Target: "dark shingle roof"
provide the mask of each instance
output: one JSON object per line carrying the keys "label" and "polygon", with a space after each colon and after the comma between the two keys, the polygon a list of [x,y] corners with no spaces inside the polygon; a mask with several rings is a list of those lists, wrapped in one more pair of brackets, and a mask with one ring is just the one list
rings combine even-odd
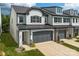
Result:
{"label": "dark shingle roof", "polygon": [[24,24],[19,24],[17,25],[19,30],[29,30],[33,29],[31,30],[38,29],[51,29],[53,27],[49,25],[24,25],[26,24],[22,25]]}
{"label": "dark shingle roof", "polygon": [[45,14],[49,14],[53,16],[61,16],[74,17],[79,17],[79,16],[74,16],[63,13],[62,15],[57,14],[51,11],[53,10],[51,9],[53,7],[58,7],[56,6],[51,6],[51,8],[50,8],[49,6],[49,10],[45,8],[35,7],[30,7],[18,6],[12,5],[12,6],[14,9],[16,13],[24,13],[22,14],[30,13],[28,12],[32,9],[37,9],[41,11]]}
{"label": "dark shingle roof", "polygon": [[43,12],[43,10],[41,8],[33,6],[34,7],[30,7],[18,6],[12,5],[12,6],[14,9],[16,13],[26,13],[24,14],[29,13],[30,10],[35,9],[39,10]]}
{"label": "dark shingle roof", "polygon": [[14,6],[13,4],[12,8],[13,7],[16,13],[26,13],[28,11],[29,7],[19,6]]}
{"label": "dark shingle roof", "polygon": [[27,25],[23,24],[25,25],[21,24],[19,24],[17,25],[19,30],[29,30],[33,29],[31,30],[40,29],[50,29],[59,28],[57,29],[66,28],[72,28],[74,26],[68,25]]}

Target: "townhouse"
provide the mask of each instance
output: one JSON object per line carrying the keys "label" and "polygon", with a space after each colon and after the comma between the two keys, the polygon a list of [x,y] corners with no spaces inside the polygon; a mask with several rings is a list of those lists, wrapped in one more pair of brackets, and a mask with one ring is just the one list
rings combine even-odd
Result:
{"label": "townhouse", "polygon": [[63,10],[63,8],[62,7],[54,6],[40,8],[38,7],[30,7],[16,6],[12,6],[11,10],[10,25],[10,32],[16,42],[18,43],[19,47],[23,45],[27,45],[28,43],[28,45],[32,43],[36,43],[48,41],[55,41],[59,39],[63,39],[71,37],[76,37],[79,33],[79,20],[78,11],[73,9]]}

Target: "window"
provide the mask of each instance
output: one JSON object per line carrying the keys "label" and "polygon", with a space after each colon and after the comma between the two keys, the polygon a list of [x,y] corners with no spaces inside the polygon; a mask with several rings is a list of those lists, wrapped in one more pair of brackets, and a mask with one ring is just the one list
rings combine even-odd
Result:
{"label": "window", "polygon": [[78,21],[76,17],[76,19],[76,24]]}
{"label": "window", "polygon": [[31,16],[31,23],[41,23],[41,17],[37,16]]}
{"label": "window", "polygon": [[54,17],[54,22],[57,23],[62,23],[62,18],[58,17]]}
{"label": "window", "polygon": [[57,8],[57,13],[62,13],[62,8]]}
{"label": "window", "polygon": [[45,17],[45,23],[48,23],[48,17]]}
{"label": "window", "polygon": [[63,22],[65,23],[69,23],[70,22],[70,18],[63,18]]}
{"label": "window", "polygon": [[75,23],[75,19],[73,17],[73,23]]}
{"label": "window", "polygon": [[25,15],[18,15],[19,19],[19,23],[25,23],[25,22],[26,18],[25,20]]}

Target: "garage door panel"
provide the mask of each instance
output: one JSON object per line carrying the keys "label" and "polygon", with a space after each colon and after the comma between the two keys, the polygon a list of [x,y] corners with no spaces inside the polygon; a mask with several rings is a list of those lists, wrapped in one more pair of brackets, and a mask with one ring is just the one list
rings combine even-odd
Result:
{"label": "garage door panel", "polygon": [[33,34],[33,38],[34,42],[37,42],[35,43],[40,42],[49,41],[53,38],[51,37],[52,31],[40,31],[42,32],[38,31],[40,32],[34,32]]}
{"label": "garage door panel", "polygon": [[66,34],[66,31],[64,30],[60,31],[59,32],[59,37],[60,39],[64,39]]}

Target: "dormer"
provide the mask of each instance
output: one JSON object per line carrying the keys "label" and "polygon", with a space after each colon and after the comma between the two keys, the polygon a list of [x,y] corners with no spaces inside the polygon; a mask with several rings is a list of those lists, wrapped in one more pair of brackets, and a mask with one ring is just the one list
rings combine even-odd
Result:
{"label": "dormer", "polygon": [[74,16],[78,16],[78,10],[70,9],[66,10],[64,10],[63,13]]}
{"label": "dormer", "polygon": [[61,15],[63,14],[62,9],[62,7],[54,6],[50,6],[52,7],[43,7],[43,8],[48,10],[48,11],[56,14]]}

